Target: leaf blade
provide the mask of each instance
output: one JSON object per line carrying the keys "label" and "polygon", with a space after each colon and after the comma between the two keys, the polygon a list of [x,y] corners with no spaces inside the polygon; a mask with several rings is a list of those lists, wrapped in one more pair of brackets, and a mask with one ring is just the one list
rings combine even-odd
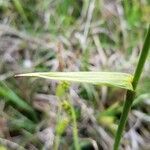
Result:
{"label": "leaf blade", "polygon": [[96,85],[103,85],[117,87],[130,90],[133,90],[132,84],[133,76],[129,74],[125,73],[115,72],[39,72],[35,73],[32,73],[20,74],[16,76],[26,76],[37,77],[49,79],[53,80],[64,81],[84,83],[90,83]]}

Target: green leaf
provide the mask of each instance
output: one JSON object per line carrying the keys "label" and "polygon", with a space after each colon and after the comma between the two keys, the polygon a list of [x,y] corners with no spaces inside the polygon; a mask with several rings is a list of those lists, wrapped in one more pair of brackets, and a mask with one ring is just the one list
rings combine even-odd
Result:
{"label": "green leaf", "polygon": [[133,90],[132,83],[133,76],[129,74],[116,72],[44,72],[39,72],[35,73],[30,73],[15,75],[18,76],[28,76],[39,77],[53,80],[64,81],[76,82],[85,83],[90,83],[96,85],[105,85],[110,86],[117,87],[130,90]]}
{"label": "green leaf", "polygon": [[23,110],[32,114],[32,118],[35,120],[37,120],[37,119],[34,109],[26,102],[17,95],[13,90],[9,88],[5,82],[0,81],[0,97],[4,98],[5,101],[12,103],[21,110]]}

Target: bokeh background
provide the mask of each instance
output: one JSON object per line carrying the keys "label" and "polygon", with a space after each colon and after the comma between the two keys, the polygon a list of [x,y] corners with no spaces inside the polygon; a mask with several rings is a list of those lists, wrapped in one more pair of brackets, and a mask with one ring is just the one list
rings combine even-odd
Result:
{"label": "bokeh background", "polygon": [[[118,88],[109,88],[104,86],[100,87],[87,84],[75,84],[61,83],[54,81],[32,78],[15,78],[14,75],[20,73],[43,71],[116,71],[129,73],[133,74],[144,39],[148,25],[150,22],[150,0],[0,0],[0,150],[19,149],[37,150],[42,149],[62,149],[60,150],[74,149],[74,142],[73,133],[74,127],[70,113],[70,109],[67,99],[71,100],[75,111],[78,134],[81,149],[86,150],[111,150],[114,141],[114,137],[122,110],[124,96],[126,91]],[[129,116],[121,146],[121,150],[150,150],[150,144],[150,72],[150,53],[149,55],[137,91],[136,98]]]}

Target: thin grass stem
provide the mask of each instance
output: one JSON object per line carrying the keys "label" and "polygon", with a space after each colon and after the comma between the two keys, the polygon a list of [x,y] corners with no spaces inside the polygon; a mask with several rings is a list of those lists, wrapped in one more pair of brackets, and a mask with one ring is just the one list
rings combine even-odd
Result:
{"label": "thin grass stem", "polygon": [[141,52],[138,64],[134,74],[133,83],[132,83],[134,91],[136,89],[138,82],[142,73],[145,62],[148,55],[150,44],[150,24],[149,26],[146,38]]}
{"label": "thin grass stem", "polygon": [[145,37],[145,41],[140,55],[137,67],[135,71],[133,80],[132,84],[133,88],[134,91],[132,91],[128,90],[126,95],[126,99],[123,107],[123,111],[121,116],[118,128],[116,134],[114,146],[114,150],[118,150],[119,148],[120,143],[124,128],[126,124],[127,118],[132,104],[134,100],[135,94],[134,90],[135,91],[138,84],[138,82],[143,71],[144,66],[146,59],[148,55],[150,44],[150,24],[149,26],[146,38]]}
{"label": "thin grass stem", "polygon": [[[61,137],[60,133],[58,133],[57,129],[56,131],[55,142],[54,146],[54,150],[58,150],[59,148]],[[61,114],[62,108],[60,104],[58,109],[57,116],[57,122],[58,124],[61,118]]]}
{"label": "thin grass stem", "polygon": [[80,150],[79,142],[78,135],[77,124],[75,111],[73,106],[71,103],[71,112],[73,123],[73,134],[74,144],[75,150]]}
{"label": "thin grass stem", "polygon": [[128,89],[127,93],[126,98],[125,104],[124,102],[123,110],[120,120],[116,135],[115,140],[114,146],[114,150],[118,150],[119,148],[120,143],[124,128],[127,120],[128,114],[130,110],[132,103],[134,99],[134,95],[136,94],[133,94],[133,91],[129,91]]}

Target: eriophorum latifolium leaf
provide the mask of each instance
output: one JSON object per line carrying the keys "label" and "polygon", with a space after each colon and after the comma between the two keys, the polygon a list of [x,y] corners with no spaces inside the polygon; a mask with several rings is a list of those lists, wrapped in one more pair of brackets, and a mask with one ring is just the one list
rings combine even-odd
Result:
{"label": "eriophorum latifolium leaf", "polygon": [[90,83],[96,85],[104,85],[108,86],[117,87],[130,90],[132,91],[133,90],[132,83],[133,76],[129,74],[125,73],[115,72],[38,72],[36,73],[30,73],[15,75],[18,76],[24,76],[39,77],[53,80],[64,81],[75,82],[86,83]]}

